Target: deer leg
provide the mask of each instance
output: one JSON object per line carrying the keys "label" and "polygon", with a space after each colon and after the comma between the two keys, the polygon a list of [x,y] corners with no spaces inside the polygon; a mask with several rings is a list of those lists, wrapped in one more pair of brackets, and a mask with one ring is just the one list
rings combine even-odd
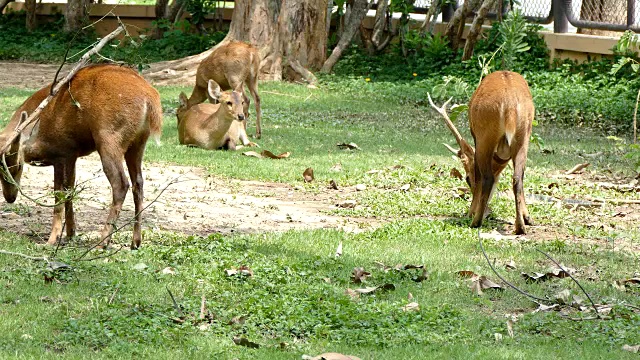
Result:
{"label": "deer leg", "polygon": [[135,219],[131,249],[137,249],[140,245],[142,240],[141,229],[141,214],[143,207],[144,192],[143,191],[143,181],[142,168],[141,168],[144,152],[146,140],[138,143],[143,145],[141,146],[135,146],[130,148],[125,155],[125,159],[129,173],[130,178],[133,185],[133,197],[135,209]]}
{"label": "deer leg", "polygon": [[[63,183],[63,190],[67,193],[73,189],[75,185],[75,171],[76,159],[72,159],[64,164]],[[68,197],[65,203],[65,223],[67,235],[68,238],[75,236],[76,226],[74,213],[73,206],[73,201],[72,197]]]}
{"label": "deer leg", "polygon": [[256,138],[259,139],[261,138],[261,100],[258,94],[258,84],[257,75],[254,79],[250,75],[247,80],[247,85],[255,103],[256,115]]}
{"label": "deer leg", "polygon": [[525,224],[532,225],[526,205],[523,188],[524,173],[527,155],[527,151],[526,146],[523,146],[513,160],[514,169],[513,178],[513,190],[515,198],[516,211],[515,228],[515,233],[518,235],[526,234]]}
{"label": "deer leg", "polygon": [[207,100],[207,87],[202,87],[197,84],[196,84],[193,89],[192,93],[187,102],[187,106],[190,107],[201,103]]}
{"label": "deer leg", "polygon": [[117,155],[104,151],[99,151],[103,168],[105,174],[110,183],[112,190],[112,203],[108,217],[101,233],[101,245],[106,246],[110,243],[112,233],[116,230],[116,221],[120,212],[129,187],[129,184],[125,175],[122,163],[122,155]]}
{"label": "deer leg", "polygon": [[62,215],[65,206],[63,189],[64,171],[64,164],[56,163],[54,166],[54,193],[55,203],[52,221],[52,227],[50,236],[47,242],[48,245],[55,245],[61,237],[63,228]]}
{"label": "deer leg", "polygon": [[480,154],[476,153],[476,158],[475,162],[476,170],[476,190],[473,195],[472,210],[474,212],[471,227],[475,228],[480,227],[484,218],[485,211],[495,184],[496,178],[492,170],[492,158],[481,153]]}

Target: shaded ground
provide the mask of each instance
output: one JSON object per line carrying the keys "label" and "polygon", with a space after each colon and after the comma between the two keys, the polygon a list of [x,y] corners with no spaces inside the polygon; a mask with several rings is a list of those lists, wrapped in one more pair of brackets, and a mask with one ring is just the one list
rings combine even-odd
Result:
{"label": "shaded ground", "polygon": [[[5,87],[24,88],[28,88],[33,89],[40,88],[52,82],[58,69],[59,65],[49,64],[38,64],[19,62],[8,62],[0,61],[0,71],[2,75],[0,78],[0,89]],[[74,64],[63,66],[62,77]]]}

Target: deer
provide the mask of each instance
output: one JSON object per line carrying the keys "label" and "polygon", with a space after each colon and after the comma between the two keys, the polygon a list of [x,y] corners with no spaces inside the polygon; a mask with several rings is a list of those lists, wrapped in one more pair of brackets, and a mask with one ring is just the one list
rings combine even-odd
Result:
{"label": "deer", "polygon": [[259,49],[249,44],[238,41],[232,41],[217,48],[199,64],[196,74],[196,83],[188,100],[188,107],[204,102],[207,98],[208,79],[212,79],[218,84],[222,90],[238,90],[242,93],[245,103],[243,108],[245,116],[243,124],[246,130],[246,122],[250,101],[243,91],[245,82],[255,102],[256,116],[256,138],[261,139],[261,101],[258,91],[258,79],[260,64]]}
{"label": "deer", "polygon": [[245,102],[244,97],[240,90],[241,84],[233,91],[229,90],[222,92],[220,86],[213,80],[209,80],[207,94],[211,102],[217,102],[217,104],[205,103],[199,104],[189,107],[186,95],[182,92],[179,97],[179,106],[176,112],[178,133],[180,144],[198,147],[209,150],[223,149],[228,150],[235,150],[239,139],[244,146],[258,146],[249,140],[243,124],[245,120],[244,107]]}
{"label": "deer", "polygon": [[487,213],[487,207],[501,173],[511,160],[513,165],[513,176],[512,183],[516,207],[515,234],[519,235],[526,234],[525,225],[533,225],[526,206],[523,188],[523,183],[529,143],[535,111],[532,97],[526,80],[518,73],[507,71],[496,71],[486,76],[472,95],[468,107],[468,114],[471,133],[474,140],[475,148],[467,143],[448,116],[446,108],[451,98],[439,109],[428,94],[429,103],[444,119],[445,123],[455,138],[460,148],[459,151],[446,144],[444,145],[461,160],[472,195],[472,201],[468,216],[472,217],[471,228],[480,227]]}
{"label": "deer", "polygon": [[[143,185],[142,162],[147,140],[152,136],[158,143],[162,127],[162,110],[159,93],[132,69],[116,65],[88,65],[79,70],[42,111],[39,120],[29,125],[11,145],[7,153],[1,155],[5,159],[9,174],[4,173],[0,180],[2,184],[3,196],[8,203],[13,203],[18,195],[23,165],[54,166],[54,189],[56,201],[53,212],[52,228],[47,244],[54,245],[61,239],[64,226],[69,239],[75,236],[76,224],[73,206],[73,198],[62,194],[73,190],[75,183],[75,171],[77,159],[97,151],[100,157],[103,169],[112,189],[112,201],[108,216],[101,232],[100,248],[108,246],[130,185],[125,174],[123,163],[124,159],[132,182],[135,213],[131,249],[137,249],[141,244],[141,213],[143,209]],[[51,84],[34,93],[19,106],[6,127],[0,134],[0,143],[4,143],[17,126],[25,121],[28,117],[49,94]],[[63,211],[65,219],[63,224],[62,217]]]}

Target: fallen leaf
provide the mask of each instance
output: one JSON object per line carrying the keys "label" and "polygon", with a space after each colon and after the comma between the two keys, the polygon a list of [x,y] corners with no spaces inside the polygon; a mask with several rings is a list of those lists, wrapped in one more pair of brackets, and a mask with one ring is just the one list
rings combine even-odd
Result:
{"label": "fallen leaf", "polygon": [[564,305],[571,305],[572,301],[571,302],[572,298],[571,291],[567,289],[566,289],[557,293],[554,297],[555,301],[559,304]]}
{"label": "fallen leaf", "polygon": [[228,325],[240,325],[244,324],[245,320],[246,320],[246,316],[234,316],[228,323]]}
{"label": "fallen leaf", "polygon": [[640,350],[640,345],[631,346],[626,344],[622,346],[622,350],[627,351],[634,353],[638,353]]}
{"label": "fallen leaf", "polygon": [[624,281],[619,281],[617,280],[612,283],[612,285],[613,287],[620,291],[626,292],[626,289]]}
{"label": "fallen leaf", "polygon": [[359,146],[356,144],[352,142],[350,143],[338,143],[337,146],[342,149],[357,150],[361,150]]}
{"label": "fallen leaf", "polygon": [[505,269],[509,271],[511,270],[515,270],[517,269],[515,263],[513,259],[511,259],[509,263],[505,264]]}
{"label": "fallen leaf", "polygon": [[336,258],[342,256],[342,250],[343,252],[342,248],[343,247],[342,245],[342,241],[340,241],[338,246],[335,252],[335,256]]}
{"label": "fallen leaf", "polygon": [[472,271],[466,270],[461,270],[463,271],[458,271],[457,274],[462,277],[466,278],[470,278],[474,276],[478,276]]}
{"label": "fallen leaf", "polygon": [[424,265],[413,265],[409,264],[402,266],[401,264],[400,267],[398,270],[402,270],[419,269],[423,269],[424,267]]}
{"label": "fallen leaf", "polygon": [[203,323],[198,326],[198,329],[202,331],[206,331],[210,329],[211,325],[210,323]]}
{"label": "fallen leaf", "polygon": [[405,192],[409,190],[411,186],[410,184],[406,184],[400,187],[401,192],[402,191],[406,191]]}
{"label": "fallen leaf", "polygon": [[640,284],[640,278],[630,278],[623,281],[624,284],[636,284],[636,285]]}
{"label": "fallen leaf", "polygon": [[412,293],[409,292],[408,295],[408,300],[413,300],[414,297],[413,297]]}
{"label": "fallen leaf", "polygon": [[406,312],[409,311],[419,311],[419,304],[416,302],[412,302],[402,307],[402,310]]}
{"label": "fallen leaf", "polygon": [[314,173],[312,168],[310,167],[306,169],[305,170],[303,173],[303,177],[305,182],[308,183],[313,181],[314,179]]}
{"label": "fallen leaf", "polygon": [[261,154],[254,151],[249,151],[242,153],[242,155],[251,157],[262,158],[262,156]]}
{"label": "fallen leaf", "polygon": [[338,172],[342,171],[342,165],[339,163],[338,163],[334,165],[330,168],[331,171]]}
{"label": "fallen leaf", "polygon": [[450,176],[456,178],[460,180],[463,180],[464,178],[463,176],[458,169],[454,167],[450,171]]}
{"label": "fallen leaf", "polygon": [[480,238],[485,239],[491,239],[499,241],[502,240],[511,240],[516,239],[520,236],[516,235],[504,235],[499,232],[496,230],[492,230],[491,232],[487,233],[480,233]]}
{"label": "fallen leaf", "polygon": [[353,269],[352,273],[351,278],[354,283],[361,283],[365,281],[367,277],[371,275],[370,273],[364,270],[365,269],[361,267],[357,267]]}
{"label": "fallen leaf", "polygon": [[329,188],[336,190],[338,190],[338,186],[336,182],[332,179],[333,180],[330,180],[329,184]]}
{"label": "fallen leaf", "polygon": [[584,169],[589,166],[590,166],[590,163],[581,163],[583,164],[578,164],[571,169],[566,172],[565,171],[565,175],[569,175],[574,174]]}
{"label": "fallen leaf", "polygon": [[426,269],[424,267],[422,273],[422,274],[412,279],[413,281],[417,282],[421,282],[428,279],[429,277],[429,275]]}
{"label": "fallen leaf", "polygon": [[357,204],[357,201],[355,200],[343,200],[345,201],[336,204],[337,207],[344,208],[355,208]]}
{"label": "fallen leaf", "polygon": [[514,337],[513,326],[514,322],[510,319],[506,321],[507,331],[510,337],[512,338]]}
{"label": "fallen leaf", "polygon": [[496,342],[498,342],[502,341],[503,337],[504,336],[500,333],[494,333],[494,337]]}
{"label": "fallen leaf", "polygon": [[348,288],[345,290],[345,294],[349,295],[352,299],[356,299],[360,297],[359,296],[360,294],[354,290],[350,288]]}
{"label": "fallen leaf", "polygon": [[175,269],[171,267],[166,267],[160,272],[164,275],[175,275]]}
{"label": "fallen leaf", "polygon": [[326,283],[331,283],[331,279],[327,277],[326,277],[322,279],[324,280],[323,281]]}
{"label": "fallen leaf", "polygon": [[243,346],[251,348],[259,348],[260,346],[259,344],[249,341],[247,338],[243,337],[235,337],[234,336],[233,341],[236,345]]}
{"label": "fallen leaf", "polygon": [[[567,271],[559,269],[554,269],[546,273],[540,273],[534,272],[533,274],[521,273],[522,277],[529,282],[539,282],[546,281],[552,278],[562,278],[569,277]],[[568,267],[564,269],[569,270]]]}
{"label": "fallen leaf", "polygon": [[242,275],[249,276],[253,276],[253,271],[248,267],[244,265],[237,269],[233,268],[229,269],[225,269],[227,276],[231,276],[239,274]]}
{"label": "fallen leaf", "polygon": [[289,152],[285,152],[278,155],[276,155],[271,152],[267,150],[263,150],[261,153],[261,154],[263,157],[267,157],[273,159],[282,159],[287,158],[289,157],[291,153]]}
{"label": "fallen leaf", "polygon": [[388,291],[395,290],[395,285],[388,283],[383,285],[372,287],[368,287],[356,289],[354,291],[360,294],[368,294],[374,292],[378,290],[383,290]]}
{"label": "fallen leaf", "polygon": [[361,360],[360,358],[355,356],[349,355],[345,355],[338,353],[324,353],[317,356],[313,357],[307,355],[303,355],[302,358],[304,360]]}
{"label": "fallen leaf", "polygon": [[483,290],[490,289],[494,289],[503,290],[503,288],[498,284],[489,279],[485,275],[480,276],[476,275],[471,278],[471,283],[470,287],[475,294],[479,295],[483,295]]}
{"label": "fallen leaf", "polygon": [[549,190],[550,189],[551,189],[555,187],[555,188],[559,188],[559,184],[557,182],[553,182],[551,183],[547,186]]}
{"label": "fallen leaf", "polygon": [[531,313],[534,313],[548,311],[554,309],[559,306],[558,304],[554,304],[549,306],[543,304],[539,304],[539,307]]}
{"label": "fallen leaf", "polygon": [[366,174],[375,174],[384,172],[383,170],[373,169],[368,171],[367,170]]}
{"label": "fallen leaf", "polygon": [[358,191],[362,191],[366,190],[366,185],[362,184],[357,184],[355,187],[356,190]]}
{"label": "fallen leaf", "polygon": [[405,165],[397,164],[392,166],[387,167],[387,169],[392,170],[403,169],[407,167]]}

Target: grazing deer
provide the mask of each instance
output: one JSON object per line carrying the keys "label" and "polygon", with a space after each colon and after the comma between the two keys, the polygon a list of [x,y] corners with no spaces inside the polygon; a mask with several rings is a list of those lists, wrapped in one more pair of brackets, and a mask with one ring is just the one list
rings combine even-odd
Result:
{"label": "grazing deer", "polygon": [[[79,70],[43,110],[38,121],[26,128],[19,138],[14,141],[5,156],[8,168],[16,183],[1,179],[5,200],[10,203],[16,200],[23,163],[54,167],[54,188],[56,192],[72,190],[75,184],[75,167],[77,158],[99,151],[104,172],[112,187],[112,202],[108,217],[101,233],[102,245],[108,244],[130,185],[125,174],[122,162],[125,160],[132,183],[135,208],[135,220],[131,248],[139,248],[142,239],[140,214],[143,208],[143,180],[141,165],[146,143],[150,135],[158,139],[161,134],[162,120],[162,109],[158,92],[132,69],[114,65],[92,65]],[[48,244],[55,244],[62,235],[63,227],[62,214],[64,210],[67,236],[74,237],[76,227],[72,199],[57,194],[52,223],[52,228]],[[9,136],[19,123],[23,122],[49,94],[50,85],[30,96],[18,109],[0,136],[0,143]]]}
{"label": "grazing deer", "polygon": [[525,224],[530,225],[531,221],[526,207],[523,189],[523,180],[532,125],[535,112],[532,97],[527,82],[520,74],[507,71],[498,71],[488,75],[483,79],[471,98],[468,109],[470,127],[476,148],[475,149],[465,141],[447,115],[446,107],[449,101],[438,109],[429,95],[429,102],[444,118],[446,124],[455,137],[460,150],[446,146],[460,158],[466,173],[466,179],[472,191],[472,202],[469,214],[473,219],[470,227],[480,227],[490,199],[500,174],[511,159],[513,163],[513,190],[515,197],[516,213],[515,234],[525,234]]}
{"label": "grazing deer", "polygon": [[190,145],[210,150],[222,149],[235,150],[239,139],[244,146],[257,146],[249,140],[243,122],[245,121],[244,108],[245,103],[243,94],[239,91],[240,85],[236,90],[221,92],[220,86],[213,80],[208,80],[208,93],[211,102],[217,102],[217,104],[202,103],[189,107],[185,94],[181,93],[179,99],[180,104],[176,112],[179,142],[184,145]]}
{"label": "grazing deer", "polygon": [[[188,107],[204,102],[207,98],[208,79],[212,79],[218,84],[222,90],[239,90],[244,97],[245,103],[243,109],[247,119],[250,101],[243,92],[245,81],[255,102],[256,114],[256,138],[261,138],[261,101],[258,92],[258,79],[260,63],[259,49],[245,42],[233,41],[215,49],[209,56],[202,61],[198,67],[196,75],[196,83],[188,102]],[[244,124],[246,130],[246,120]]]}

